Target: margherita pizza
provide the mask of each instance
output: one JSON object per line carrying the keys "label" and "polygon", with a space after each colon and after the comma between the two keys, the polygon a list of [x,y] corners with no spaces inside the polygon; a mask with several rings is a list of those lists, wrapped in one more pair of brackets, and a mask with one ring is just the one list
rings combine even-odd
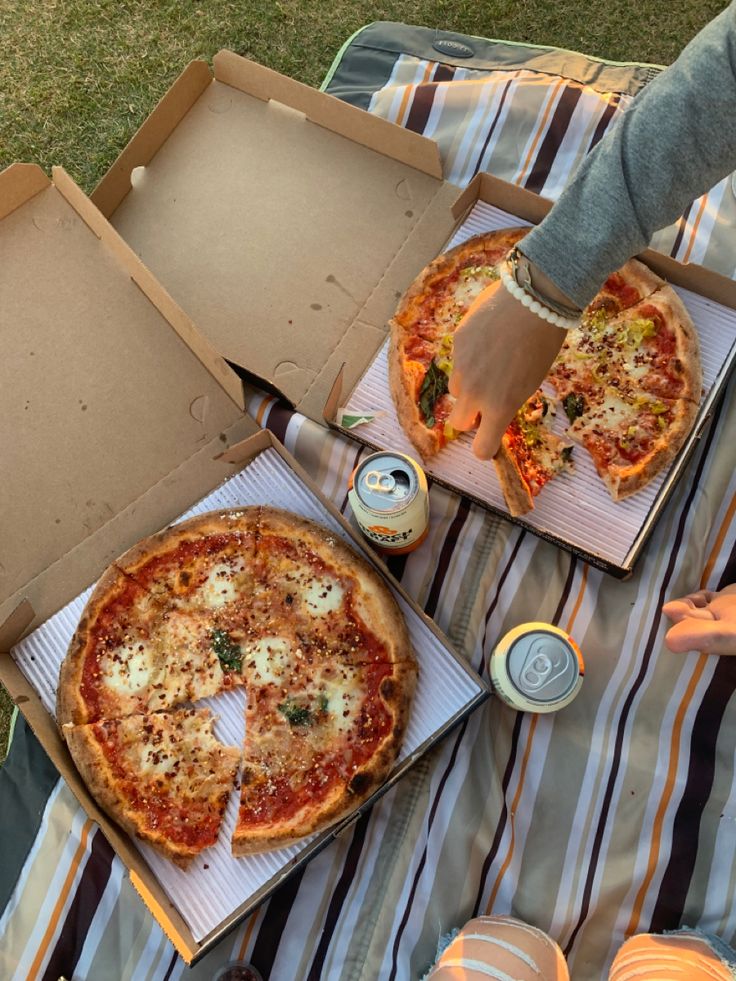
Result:
{"label": "margherita pizza", "polygon": [[[544,390],[555,393],[571,423],[566,435],[586,449],[613,499],[617,501],[643,488],[673,460],[692,428],[701,396],[702,381],[697,334],[686,309],[673,289],[641,262],[632,259],[610,277],[583,314],[580,327],[570,331],[549,375]],[[524,236],[526,229],[506,229],[479,235],[448,251],[428,265],[405,294],[391,323],[389,381],[400,424],[425,461],[458,435],[446,424],[454,402],[447,388],[452,368],[454,332],[475,298],[498,278],[508,250]],[[494,462],[510,512],[517,516],[533,508],[533,498],[550,479],[570,469],[571,447],[551,431],[546,410],[553,399],[539,391],[520,409],[505,434]],[[541,425],[540,407],[544,409],[545,422]]]}
{"label": "margherita pizza", "polygon": [[233,839],[233,854],[240,855],[276,847],[328,826],[366,798],[388,775],[403,738],[416,678],[416,663],[404,621],[389,589],[373,568],[334,534],[296,515],[263,506],[200,515],[143,541],[107,570],[93,591],[62,666],[57,698],[57,716],[76,764],[99,803],[121,825],[183,865],[215,840],[242,753],[219,744],[212,733],[209,711],[188,708],[191,703],[243,684],[248,690],[239,818]]}

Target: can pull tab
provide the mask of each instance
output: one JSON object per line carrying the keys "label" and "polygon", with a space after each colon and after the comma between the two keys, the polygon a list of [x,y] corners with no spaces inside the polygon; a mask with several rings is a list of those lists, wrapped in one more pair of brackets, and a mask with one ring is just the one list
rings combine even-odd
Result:
{"label": "can pull tab", "polygon": [[410,489],[409,479],[401,470],[391,471],[373,469],[366,471],[363,478],[366,488],[375,493],[384,494],[392,497],[401,498],[406,497]]}
{"label": "can pull tab", "polygon": [[551,641],[546,638],[536,638],[531,644],[523,665],[520,676],[521,680],[530,690],[537,691],[553,681],[565,672],[567,661],[565,655],[557,643]]}

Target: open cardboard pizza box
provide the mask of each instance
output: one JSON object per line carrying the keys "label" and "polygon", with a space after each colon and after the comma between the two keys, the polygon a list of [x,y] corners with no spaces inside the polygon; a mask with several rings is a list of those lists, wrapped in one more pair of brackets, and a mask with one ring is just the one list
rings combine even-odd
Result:
{"label": "open cardboard pizza box", "polygon": [[[227,829],[218,843],[185,873],[144,846],[138,846],[97,808],[71,761],[53,718],[59,667],[91,586],[109,562],[138,540],[186,514],[222,507],[268,502],[315,518],[364,551],[366,545],[270,433],[261,431],[243,411],[242,382],[68,176],[56,169],[52,183],[35,165],[15,165],[0,174],[0,321],[4,355],[0,363],[4,494],[0,522],[0,678],[87,813],[99,823],[155,917],[188,963],[197,959],[399,779],[424,752],[489,695],[485,685],[368,551],[368,558],[386,575],[406,618],[422,674],[401,753],[387,783],[357,811],[331,829],[285,849],[242,859],[231,858]],[[212,699],[218,737],[236,747],[242,739],[243,703]],[[235,795],[226,821],[234,821]]]}
{"label": "open cardboard pizza box", "polygon": [[[448,246],[478,231],[539,221],[550,205],[538,196],[482,174],[464,192],[442,180],[437,146],[431,141],[372,116],[226,51],[214,58],[214,77],[202,62],[190,65],[144,124],[92,195],[92,200],[192,318],[216,350],[245,377],[282,396],[310,418],[336,424],[340,405],[364,414],[381,413],[377,421],[350,431],[350,435],[372,447],[413,451],[396,420],[388,390],[385,356],[387,325],[403,292],[426,263]],[[648,252],[642,258],[680,289],[701,336],[706,390],[694,431],[673,465],[643,492],[621,503],[612,502],[583,450],[576,451],[576,476],[553,481],[519,523],[619,576],[628,574],[701,433],[731,367],[736,336],[736,285],[712,273]],[[434,479],[508,516],[492,465],[475,461],[466,435],[425,467]]]}

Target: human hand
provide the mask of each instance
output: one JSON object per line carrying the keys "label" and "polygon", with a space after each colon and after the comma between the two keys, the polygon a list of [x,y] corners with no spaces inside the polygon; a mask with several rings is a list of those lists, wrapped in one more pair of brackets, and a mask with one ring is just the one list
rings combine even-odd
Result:
{"label": "human hand", "polygon": [[566,336],[566,331],[543,320],[528,310],[498,282],[485,289],[471,306],[454,334],[453,370],[449,382],[449,392],[457,399],[447,423],[459,431],[473,428],[479,413],[481,418],[472,446],[474,454],[481,459],[490,459],[498,449],[503,433],[516,412],[537,389],[546,375]]}
{"label": "human hand", "polygon": [[713,654],[736,654],[736,583],[725,587],[719,591],[702,590],[663,604],[662,611],[674,624],[668,631],[665,637],[666,646],[674,652],[700,651]]}

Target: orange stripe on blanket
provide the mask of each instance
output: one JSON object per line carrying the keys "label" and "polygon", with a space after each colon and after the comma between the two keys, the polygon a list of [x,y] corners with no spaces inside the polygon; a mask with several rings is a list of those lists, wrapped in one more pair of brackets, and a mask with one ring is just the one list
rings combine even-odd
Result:
{"label": "orange stripe on blanket", "polygon": [[692,228],[688,245],[682,260],[683,263],[688,263],[691,253],[696,241],[698,228],[707,205],[707,194],[704,194],[701,199],[700,206]]}
{"label": "orange stripe on blanket", "polygon": [[238,952],[238,960],[245,960],[246,952],[256,921],[258,918],[258,911],[250,916],[245,933]]}
{"label": "orange stripe on blanket", "polygon": [[709,557],[704,567],[700,582],[700,588],[705,589],[722,546],[729,528],[736,512],[736,494],[734,494],[725,515]]}
{"label": "orange stripe on blanket", "polygon": [[[532,715],[527,740],[527,745],[522,762],[518,786],[510,809],[511,819],[511,839],[507,855],[498,873],[486,907],[486,915],[491,914],[501,883],[513,857],[515,841],[515,827],[513,815],[516,811],[524,785],[524,780],[530,756],[539,715]],[[588,565],[582,565],[583,570],[578,595],[566,627],[567,633],[571,632],[583,600],[587,585]]]}
{"label": "orange stripe on blanket", "polygon": [[265,413],[276,401],[276,397],[270,396],[268,397],[264,397],[256,413],[256,421],[258,425],[262,425]]}
{"label": "orange stripe on blanket", "polygon": [[421,82],[414,85],[406,86],[401,102],[397,116],[396,123],[403,126],[405,122],[405,116],[410,101],[419,85],[427,83],[430,80],[433,68],[433,62],[428,62],[425,67],[424,74]]}
{"label": "orange stripe on blanket", "polygon": [[523,757],[518,786],[510,810],[511,839],[506,857],[498,873],[486,907],[486,914],[490,915],[503,879],[513,857],[515,842],[515,824],[514,817],[524,785],[524,780],[533,743],[533,739],[539,717],[535,713],[531,718],[527,740],[527,745]]}
{"label": "orange stripe on blanket", "polygon": [[580,609],[586,589],[589,566],[584,564],[581,579],[581,584],[577,599],[571,615],[565,628],[568,634],[572,634],[575,621]]}
{"label": "orange stripe on blanket", "polygon": [[51,940],[55,934],[62,912],[70,893],[73,882],[86,850],[88,836],[93,823],[88,817],[83,824],[78,847],[74,855],[62,887],[49,920],[47,927],[27,976],[27,981],[34,981],[38,975],[46,955]]}
{"label": "orange stripe on blanket", "polygon": [[[646,873],[637,894],[626,931],[627,937],[637,932],[645,897],[653,878],[661,849],[662,831],[665,815],[673,793],[678,770],[679,758],[678,748],[683,724],[694,695],[695,690],[704,672],[709,656],[701,653],[698,658],[684,697],[678,708],[670,742],[670,758],[664,790],[654,819],[653,836]],[[703,571],[700,582],[700,589],[705,588],[736,510],[736,493],[732,498]]]}
{"label": "orange stripe on blanket", "polygon": [[541,121],[538,125],[533,141],[523,165],[522,170],[518,178],[514,179],[517,185],[521,185],[526,175],[527,171],[534,156],[546,124],[556,100],[556,96],[560,88],[566,84],[565,79],[560,79],[555,85],[548,98]]}

